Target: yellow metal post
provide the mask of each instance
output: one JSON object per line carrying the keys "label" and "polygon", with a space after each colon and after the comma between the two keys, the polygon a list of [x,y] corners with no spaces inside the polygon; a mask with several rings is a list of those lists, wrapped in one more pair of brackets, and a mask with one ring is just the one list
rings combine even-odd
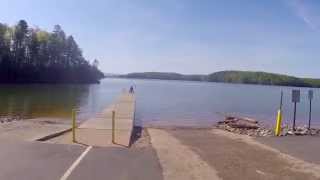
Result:
{"label": "yellow metal post", "polygon": [[277,115],[277,120],[276,124],[275,133],[276,136],[280,136],[281,130],[282,116],[281,108],[280,110],[279,108]]}
{"label": "yellow metal post", "polygon": [[76,111],[74,110],[72,110],[72,142],[75,143],[76,141],[75,133],[76,127]]}
{"label": "yellow metal post", "polygon": [[112,143],[115,144],[116,143],[115,140],[115,111],[112,111]]}
{"label": "yellow metal post", "polygon": [[277,120],[275,130],[275,134],[276,136],[280,136],[281,132],[282,118],[282,113],[283,97],[283,92],[281,91],[280,105],[279,109],[277,113]]}

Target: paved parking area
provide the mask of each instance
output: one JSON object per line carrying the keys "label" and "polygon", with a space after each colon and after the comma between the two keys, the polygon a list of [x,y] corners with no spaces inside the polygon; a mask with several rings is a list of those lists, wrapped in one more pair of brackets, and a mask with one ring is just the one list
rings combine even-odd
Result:
{"label": "paved parking area", "polygon": [[311,167],[310,164],[301,163],[294,160],[285,158],[277,152],[265,148],[259,145],[253,140],[251,142],[249,136],[241,136],[220,130],[210,129],[207,130],[203,129],[178,129],[174,130],[167,130],[165,131],[177,139],[183,144],[199,155],[202,160],[204,160],[217,171],[218,176],[222,179],[227,180],[249,179],[270,180],[284,179],[287,180],[299,180],[303,179],[314,180],[319,179],[320,176],[318,166]]}
{"label": "paved parking area", "polygon": [[129,149],[119,148],[113,147],[115,148],[94,148],[85,156],[81,162],[77,167],[72,173],[68,179],[69,180],[106,180],[104,179],[113,180],[162,180],[162,173],[160,165],[154,151],[148,148],[146,149]]}
{"label": "paved parking area", "polygon": [[0,139],[1,148],[0,153],[0,179],[7,180],[55,180],[60,179],[65,172],[84,150],[84,147],[71,145],[48,144],[39,142],[27,142],[11,140],[4,139]]}
{"label": "paved parking area", "polygon": [[[0,179],[9,180],[85,180],[119,180],[161,180],[165,178],[166,172],[176,173],[182,167],[182,176],[178,173],[177,180],[193,171],[193,175],[197,175],[198,170],[203,170],[203,164],[206,164],[207,169],[214,169],[217,173],[218,177],[224,179],[246,179],[319,179],[320,176],[317,170],[318,166],[312,169],[306,169],[304,165],[298,166],[297,162],[284,158],[278,153],[247,142],[235,135],[231,137],[224,132],[207,129],[178,129],[168,130],[162,129],[160,134],[155,135],[153,134],[150,138],[154,140],[160,139],[159,143],[165,143],[162,149],[156,148],[155,150],[148,140],[149,136],[143,133],[140,139],[130,149],[119,147],[95,147],[79,145],[57,144],[38,142],[23,141],[4,138],[0,138]],[[257,138],[256,140],[282,152],[312,163],[320,164],[320,156],[317,154],[320,150],[319,137],[284,137],[280,138]],[[169,159],[161,158],[162,162],[158,160],[160,149],[163,156],[174,154]],[[171,162],[172,167],[168,170],[163,165]],[[174,142],[169,146],[167,142]],[[182,164],[186,161],[189,163]]]}
{"label": "paved parking area", "polygon": [[319,164],[320,164],[320,137],[318,136],[288,136],[284,137],[266,137],[256,138],[256,140],[262,143],[272,147],[286,154],[288,154],[292,156],[312,163]]}
{"label": "paved parking area", "polygon": [[[100,148],[96,147],[89,148],[87,147],[78,145],[54,144],[39,142],[28,142],[4,139],[0,139],[0,140],[1,147],[0,154],[0,179],[7,180],[60,180],[73,165],[75,162],[79,161],[70,172],[66,179],[85,180],[106,180],[104,179],[115,180],[121,179],[126,180],[147,180],[151,179],[156,180],[162,180],[162,174],[161,167],[154,150],[150,147],[126,149],[127,148],[107,147]],[[90,149],[81,159],[80,157],[88,149]]]}

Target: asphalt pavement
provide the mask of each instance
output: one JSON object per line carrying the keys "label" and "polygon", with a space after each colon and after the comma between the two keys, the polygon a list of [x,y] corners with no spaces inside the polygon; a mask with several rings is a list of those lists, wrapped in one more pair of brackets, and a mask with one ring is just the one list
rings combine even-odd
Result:
{"label": "asphalt pavement", "polygon": [[[81,145],[56,144],[40,142],[34,142],[0,138],[0,180],[61,180],[62,177],[67,177],[63,180],[107,180],[162,180],[164,172],[157,155],[158,149],[154,149],[149,142],[148,137],[142,133],[142,137],[130,149],[119,147],[89,147]],[[318,179],[304,169],[296,170],[292,168],[293,166],[292,162],[281,158],[278,153],[264,149],[258,146],[246,143],[237,138],[233,139],[226,136],[217,135],[214,130],[206,129],[175,129],[171,130],[161,130],[168,134],[188,150],[188,152],[194,153],[209,166],[216,170],[218,176],[223,179],[291,179]],[[320,165],[320,157],[318,153],[320,150],[320,137],[309,137],[256,138],[256,140],[281,151],[294,157]],[[181,153],[173,146],[165,146],[164,153]],[[172,165],[177,165],[177,161],[173,158]],[[166,142],[171,139],[166,138],[162,142]],[[187,151],[181,151],[182,157]],[[188,162],[191,157],[185,157]],[[173,167],[174,171],[178,167]]]}
{"label": "asphalt pavement", "polygon": [[0,180],[56,180],[60,178],[71,165],[80,155],[83,151],[85,147],[70,145],[66,145],[50,144],[38,142],[27,142],[11,140],[4,139],[0,139]]}
{"label": "asphalt pavement", "polygon": [[256,138],[256,140],[262,143],[272,147],[284,153],[311,163],[320,164],[320,137],[318,136],[287,136],[285,137],[264,137]]}
{"label": "asphalt pavement", "polygon": [[158,161],[157,157],[155,153],[152,149],[128,149],[122,148],[112,147],[110,148],[94,148],[84,157],[82,161],[77,167],[71,174],[68,180],[107,180],[105,179],[112,180],[162,180],[162,174],[161,167]]}
{"label": "asphalt pavement", "polygon": [[[106,180],[104,179],[113,180],[147,180],[151,179],[155,180],[159,180],[163,179],[160,165],[155,152],[151,146],[142,148],[133,148],[129,149],[125,148],[107,147],[100,148],[98,147],[92,147],[83,157],[79,159],[88,147],[78,145],[54,144],[39,142],[28,142],[4,139],[0,139],[0,179],[7,180],[60,180],[73,165],[74,167],[70,172],[70,175],[65,179],[88,180]],[[74,165],[76,161],[80,161],[75,166]]]}
{"label": "asphalt pavement", "polygon": [[307,179],[313,180],[320,179],[312,174],[307,170],[302,168],[298,170],[292,168],[293,162],[280,157],[278,153],[268,150],[256,145],[247,143],[241,140],[239,136],[233,135],[237,138],[229,138],[226,132],[220,130],[182,129],[178,129],[176,130],[168,130],[166,131],[179,140],[183,144],[199,155],[204,160],[216,170],[218,175],[221,179],[228,180],[249,179],[270,180],[275,179],[296,180]]}

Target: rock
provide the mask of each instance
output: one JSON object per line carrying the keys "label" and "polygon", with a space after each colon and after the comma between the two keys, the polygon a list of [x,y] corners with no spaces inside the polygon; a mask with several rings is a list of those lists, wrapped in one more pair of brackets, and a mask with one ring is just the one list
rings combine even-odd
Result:
{"label": "rock", "polygon": [[289,128],[288,127],[284,127],[283,129],[282,127],[281,134],[279,135],[283,136],[287,136],[289,132]]}
{"label": "rock", "polygon": [[248,118],[240,118],[229,116],[227,116],[224,121],[217,122],[219,123],[217,124],[226,124],[231,127],[236,128],[242,128],[251,129],[255,129],[259,128],[258,122],[255,120]]}
{"label": "rock", "polygon": [[272,131],[268,129],[260,129],[258,132],[258,136],[263,136],[261,137],[270,136],[272,135]]}
{"label": "rock", "polygon": [[230,116],[226,116],[224,121],[220,121],[218,122],[216,127],[217,127],[224,130],[238,134],[246,135],[251,136],[270,136],[272,135],[272,131],[268,129],[261,127],[261,126],[258,121],[253,119],[247,118],[242,118]]}
{"label": "rock", "polygon": [[9,116],[7,117],[0,117],[0,123],[8,123],[16,121],[19,121],[23,119],[19,116]]}
{"label": "rock", "polygon": [[281,133],[283,136],[290,135],[302,136],[309,135],[320,135],[320,129],[315,129],[313,128],[309,130],[307,126],[302,126],[304,127],[299,126],[298,128],[297,126],[295,130],[294,130],[291,128],[286,127],[282,129],[282,133]]}
{"label": "rock", "polygon": [[257,129],[260,127],[256,124],[253,124],[241,121],[237,121],[237,122],[228,123],[228,125],[234,128],[250,129]]}
{"label": "rock", "polygon": [[[250,119],[245,118],[241,118],[229,116],[227,117],[226,117],[224,121],[222,121],[218,122],[216,127],[233,133],[246,135],[251,136],[260,136],[258,137],[274,136],[274,132],[273,130],[269,128],[265,128],[260,125],[258,121]],[[309,130],[307,126],[299,126],[294,130],[287,125],[283,125],[280,136],[306,136],[304,135],[320,136],[320,129],[317,129],[313,128]]]}
{"label": "rock", "polygon": [[292,130],[288,130],[287,135],[294,135],[294,131]]}
{"label": "rock", "polygon": [[295,130],[294,135],[302,136],[303,135],[307,135],[303,133],[305,132],[296,131]]}
{"label": "rock", "polygon": [[240,121],[250,123],[257,124],[258,122],[258,121],[254,119],[248,118],[244,117],[246,118],[242,118],[231,116],[226,116],[224,121],[221,122],[224,123],[236,122]]}

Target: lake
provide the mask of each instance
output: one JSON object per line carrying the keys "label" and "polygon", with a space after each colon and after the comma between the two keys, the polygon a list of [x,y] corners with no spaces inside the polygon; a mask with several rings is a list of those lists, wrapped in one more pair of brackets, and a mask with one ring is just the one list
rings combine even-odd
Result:
{"label": "lake", "polygon": [[[75,108],[79,109],[79,118],[82,120],[88,119],[101,111],[111,103],[122,90],[127,89],[133,84],[137,97],[136,124],[146,126],[209,126],[219,120],[222,120],[225,114],[244,116],[255,118],[269,125],[274,124],[277,110],[279,105],[281,89],[284,93],[284,123],[292,123],[293,115],[293,103],[291,103],[291,93],[292,89],[301,89],[301,101],[297,106],[297,124],[302,125],[307,124],[309,108],[309,103],[307,97],[307,92],[310,88],[302,88],[271,86],[249,85],[217,83],[201,82],[175,81],[153,80],[119,79],[103,79],[100,84],[85,85],[0,85],[0,116],[11,116],[18,115],[25,118],[38,118],[42,117],[59,118],[67,122],[70,118],[71,110]],[[313,103],[313,124],[319,127],[320,107],[320,95],[318,89],[314,89],[315,93],[315,97]]]}

